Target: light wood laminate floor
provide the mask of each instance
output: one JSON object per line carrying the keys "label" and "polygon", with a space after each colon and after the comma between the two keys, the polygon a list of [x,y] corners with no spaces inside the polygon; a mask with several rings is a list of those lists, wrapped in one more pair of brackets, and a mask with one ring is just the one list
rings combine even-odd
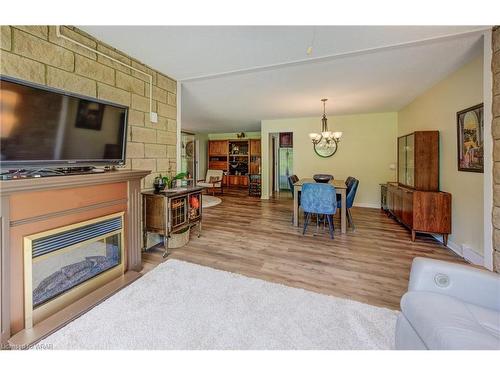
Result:
{"label": "light wood laminate floor", "polygon": [[[352,213],[356,228],[355,232],[348,228],[347,234],[341,234],[338,214],[335,220],[335,239],[330,240],[327,229],[316,234],[316,227],[314,223],[310,226],[306,235],[302,237],[302,229],[292,226],[292,200],[289,194],[267,200],[248,196],[247,190],[224,190],[221,204],[204,210],[202,237],[198,238],[193,227],[190,243],[183,248],[172,250],[170,257],[210,267],[330,295],[351,299],[370,304],[395,309],[399,309],[399,302],[407,287],[411,262],[414,257],[419,256],[458,262],[465,262],[429,235],[418,235],[415,243],[411,242],[410,232],[378,209],[362,208],[353,208]],[[160,250],[143,254],[143,263],[147,271],[162,261]]]}

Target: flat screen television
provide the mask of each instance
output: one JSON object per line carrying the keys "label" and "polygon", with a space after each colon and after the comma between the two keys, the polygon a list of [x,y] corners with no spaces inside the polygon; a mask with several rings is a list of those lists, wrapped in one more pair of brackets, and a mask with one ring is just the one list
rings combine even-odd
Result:
{"label": "flat screen television", "polygon": [[126,148],[128,107],[39,85],[0,75],[0,129],[1,133],[0,154],[0,165],[2,170],[9,169],[35,167],[76,167],[114,165],[124,164]]}

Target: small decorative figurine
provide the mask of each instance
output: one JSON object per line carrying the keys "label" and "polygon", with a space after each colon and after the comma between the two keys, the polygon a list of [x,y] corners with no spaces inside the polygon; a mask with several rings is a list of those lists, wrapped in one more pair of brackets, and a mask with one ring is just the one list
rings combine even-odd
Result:
{"label": "small decorative figurine", "polygon": [[155,194],[159,194],[165,187],[166,185],[164,180],[161,175],[160,176],[155,178],[154,181],[153,185],[154,187],[154,192]]}

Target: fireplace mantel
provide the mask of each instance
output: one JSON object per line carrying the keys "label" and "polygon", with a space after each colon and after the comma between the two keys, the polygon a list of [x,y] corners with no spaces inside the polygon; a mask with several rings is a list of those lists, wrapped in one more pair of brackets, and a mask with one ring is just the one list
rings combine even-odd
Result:
{"label": "fireplace mantel", "polygon": [[85,174],[79,174],[63,176],[57,176],[37,178],[22,178],[11,180],[0,181],[0,195],[3,196],[21,192],[68,188],[75,187],[109,183],[133,180],[140,180],[151,172],[150,171],[136,170],[118,170],[101,173]]}
{"label": "fireplace mantel", "polygon": [[[22,237],[30,234],[118,212],[125,212],[125,229],[126,259],[125,270],[130,274],[121,279],[129,282],[134,279],[132,273],[136,274],[142,269],[141,262],[141,179],[151,171],[133,170],[120,170],[101,173],[9,180],[0,181],[1,214],[0,249],[0,287],[1,291],[0,308],[1,343],[4,347],[12,336],[22,334],[24,330],[23,303],[23,271],[22,256],[23,250]],[[114,289],[110,286],[105,293],[97,293],[101,299],[112,293]],[[92,302],[90,297],[87,304],[79,303],[82,311]],[[66,323],[51,319],[52,326]],[[71,319],[79,312],[74,310],[73,316],[66,313],[65,318]],[[120,287],[120,282],[114,282],[115,289]],[[34,337],[33,333],[24,336]],[[43,331],[48,331],[46,326]]]}

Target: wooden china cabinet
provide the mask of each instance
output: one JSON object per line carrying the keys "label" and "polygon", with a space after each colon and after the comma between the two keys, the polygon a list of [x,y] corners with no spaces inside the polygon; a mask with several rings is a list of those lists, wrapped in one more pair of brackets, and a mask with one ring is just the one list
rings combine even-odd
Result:
{"label": "wooden china cabinet", "polygon": [[260,175],[261,165],[261,139],[229,139],[225,140],[210,140],[208,146],[208,169],[224,170],[223,185],[230,187],[240,187],[245,188],[250,187],[252,192],[261,191],[256,189],[255,181],[259,181],[260,185],[260,178],[249,178],[252,176]]}
{"label": "wooden china cabinet", "polygon": [[227,156],[228,152],[228,142],[224,140],[217,140],[213,141],[209,141],[209,155],[218,156]]}
{"label": "wooden china cabinet", "polygon": [[394,218],[411,230],[413,242],[417,232],[439,234],[443,236],[443,244],[447,244],[448,236],[451,232],[451,194],[439,190],[439,131],[418,131],[398,138],[398,181],[387,183],[387,210]]}

